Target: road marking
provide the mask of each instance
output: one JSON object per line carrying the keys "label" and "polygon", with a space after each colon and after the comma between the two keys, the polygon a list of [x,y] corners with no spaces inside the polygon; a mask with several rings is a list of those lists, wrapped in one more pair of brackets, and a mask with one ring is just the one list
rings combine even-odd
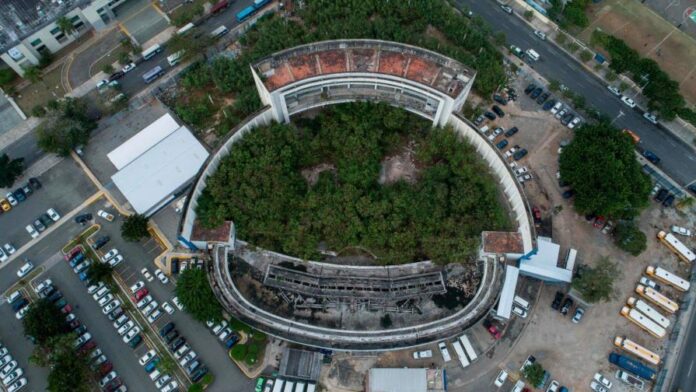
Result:
{"label": "road marking", "polygon": [[693,367],[694,363],[694,361],[692,361],[689,367],[688,374],[687,372],[687,377],[690,377]]}

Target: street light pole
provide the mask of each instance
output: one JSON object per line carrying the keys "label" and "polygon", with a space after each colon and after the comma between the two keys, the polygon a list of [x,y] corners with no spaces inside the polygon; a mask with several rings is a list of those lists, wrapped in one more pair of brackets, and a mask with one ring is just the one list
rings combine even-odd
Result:
{"label": "street light pole", "polygon": [[620,118],[620,117],[624,116],[624,112],[621,110],[619,110],[619,112],[615,118],[611,121],[610,125],[614,125],[612,124]]}

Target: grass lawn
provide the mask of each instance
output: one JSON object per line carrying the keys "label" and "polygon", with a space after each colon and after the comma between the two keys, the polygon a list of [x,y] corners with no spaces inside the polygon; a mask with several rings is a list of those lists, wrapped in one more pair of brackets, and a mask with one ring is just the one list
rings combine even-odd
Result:
{"label": "grass lawn", "polygon": [[591,25],[580,34],[580,38],[586,42],[590,42],[591,33],[596,29],[611,34],[624,41],[643,56],[655,60],[668,75],[680,84],[681,92],[688,101],[696,103],[696,40],[680,30],[639,2],[634,0],[607,0],[589,7],[588,14]]}
{"label": "grass lawn", "polygon": [[44,75],[43,79],[19,91],[16,100],[21,109],[29,116],[32,109],[37,105],[45,106],[50,100],[62,98],[66,92],[61,83],[61,67],[56,67],[54,70]]}

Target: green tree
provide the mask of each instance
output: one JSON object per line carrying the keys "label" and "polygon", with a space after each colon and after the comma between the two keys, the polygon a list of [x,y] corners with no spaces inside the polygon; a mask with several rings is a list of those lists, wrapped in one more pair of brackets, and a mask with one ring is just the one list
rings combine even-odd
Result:
{"label": "green tree", "polygon": [[572,281],[572,286],[580,292],[585,300],[592,303],[609,300],[613,290],[613,283],[619,273],[619,269],[617,264],[612,262],[606,257],[601,257],[594,267],[583,265],[578,272],[578,276]]}
{"label": "green tree", "polygon": [[230,354],[232,358],[238,361],[243,361],[246,356],[248,352],[248,346],[244,344],[237,344],[231,349]]}
{"label": "green tree", "polygon": [[5,68],[0,68],[0,87],[4,87],[5,88],[9,86],[13,83],[17,76],[17,75],[13,70],[8,67],[3,67]]}
{"label": "green tree", "polygon": [[89,139],[90,134],[97,126],[96,122],[87,116],[87,106],[84,100],[80,99],[67,98],[57,103],[55,107],[49,105],[49,110],[46,115],[43,122],[39,125],[37,132],[38,144],[44,151],[55,153],[62,156],[67,156],[76,147],[86,145]]}
{"label": "green tree", "polygon": [[24,78],[33,84],[38,82],[42,80],[43,78],[41,70],[39,67],[33,65],[25,68],[24,69]]}
{"label": "green tree", "polygon": [[543,368],[540,364],[535,362],[535,363],[526,366],[522,371],[525,378],[532,386],[540,385],[542,381],[544,376],[544,372],[545,372]]}
{"label": "green tree", "polygon": [[73,24],[71,20],[64,16],[62,16],[56,20],[56,24],[60,31],[66,35],[70,35],[75,32],[76,32],[76,29]]}
{"label": "green tree", "polygon": [[148,230],[148,218],[143,215],[139,214],[136,214],[126,217],[121,227],[121,233],[122,237],[128,241],[136,242],[144,238],[149,238],[150,234]]}
{"label": "green tree", "polygon": [[205,270],[195,269],[187,269],[182,273],[177,281],[176,290],[176,294],[183,305],[186,311],[192,315],[194,319],[203,322],[212,320],[216,322],[222,320],[222,308],[215,296],[209,284]]}
{"label": "green tree", "polygon": [[184,51],[181,59],[187,59],[194,58],[200,55],[205,55],[207,49],[213,44],[213,40],[207,35],[195,37],[191,34],[181,35],[176,33],[167,43],[170,52],[175,53],[180,51]]}
{"label": "green tree", "polygon": [[524,18],[528,21],[531,21],[534,15],[534,12],[530,10],[528,10],[523,13]]}
{"label": "green tree", "polygon": [[392,325],[392,320],[390,315],[388,314],[386,314],[380,318],[380,324],[383,329],[387,329],[391,327]]}
{"label": "green tree", "polygon": [[112,74],[114,71],[114,67],[110,64],[103,64],[101,68],[102,71],[107,74]]}
{"label": "green tree", "polygon": [[97,261],[92,263],[88,268],[87,273],[90,282],[106,282],[111,280],[112,275],[113,271],[113,268],[109,263]]}
{"label": "green tree", "polygon": [[614,128],[606,121],[598,124],[586,125],[577,130],[576,135],[570,145],[566,147],[560,157],[560,167],[561,177],[575,190],[575,199],[574,203],[576,210],[582,214],[592,213],[615,218],[628,219],[638,215],[641,210],[647,206],[651,185],[647,176],[642,172],[639,164],[635,157],[631,138]]}
{"label": "green tree", "polygon": [[39,345],[43,345],[52,338],[70,332],[70,328],[65,319],[65,315],[50,301],[46,299],[40,299],[31,305],[24,318],[22,319],[25,335],[33,337]]}
{"label": "green tree", "polygon": [[647,239],[645,234],[637,227],[633,221],[623,221],[618,224],[613,233],[614,241],[618,247],[634,256],[637,256],[643,252],[647,247]]}
{"label": "green tree", "polygon": [[89,370],[87,366],[86,357],[78,355],[75,351],[57,356],[51,366],[51,370],[48,376],[48,390],[52,392],[65,392],[69,391],[82,392],[87,392],[91,390],[89,379]]}
{"label": "green tree", "polygon": [[11,187],[14,183],[15,179],[21,175],[24,170],[24,158],[10,159],[6,153],[3,153],[0,157],[0,188],[7,188]]}
{"label": "green tree", "polygon": [[163,374],[169,374],[173,372],[176,368],[177,366],[170,356],[167,355],[160,358],[160,360],[157,364],[157,369]]}

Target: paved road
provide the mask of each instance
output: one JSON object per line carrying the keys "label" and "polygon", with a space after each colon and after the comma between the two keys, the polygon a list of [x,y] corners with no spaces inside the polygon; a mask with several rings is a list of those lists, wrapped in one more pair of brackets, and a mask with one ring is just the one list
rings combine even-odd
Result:
{"label": "paved road", "polygon": [[685,392],[693,390],[694,386],[696,386],[696,350],[692,350],[696,343],[696,312],[692,312],[688,326],[688,330],[684,331],[687,335],[680,351],[680,356],[676,365],[677,368],[671,381],[671,386],[673,389],[680,388]]}
{"label": "paved road", "polygon": [[669,132],[649,123],[636,111],[631,110],[609,92],[604,84],[587,72],[577,63],[552,43],[538,39],[526,23],[515,16],[507,15],[494,1],[466,0],[458,0],[458,4],[465,5],[482,18],[492,27],[493,31],[503,31],[506,35],[509,43],[524,49],[534,48],[540,55],[541,61],[531,64],[533,68],[547,79],[554,79],[585,97],[587,103],[593,106],[612,118],[616,118],[621,110],[624,114],[613,123],[620,128],[628,128],[636,132],[641,138],[641,146],[654,152],[661,158],[660,168],[682,185],[696,181],[696,151]]}

